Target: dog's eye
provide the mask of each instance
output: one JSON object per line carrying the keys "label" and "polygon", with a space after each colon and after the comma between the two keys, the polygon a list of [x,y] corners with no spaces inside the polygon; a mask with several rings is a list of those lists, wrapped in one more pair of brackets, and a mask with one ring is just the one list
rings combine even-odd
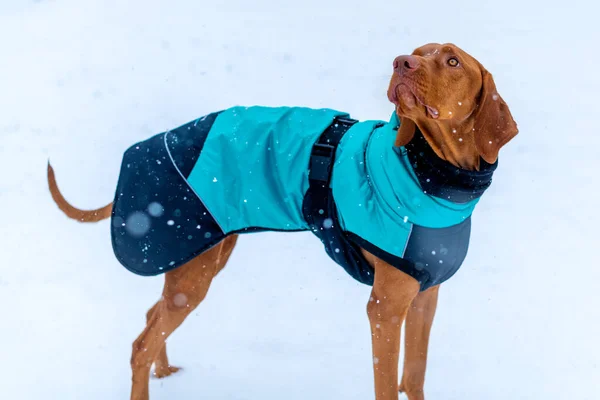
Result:
{"label": "dog's eye", "polygon": [[447,64],[453,67],[455,67],[459,65],[459,63],[458,59],[457,59],[453,57],[453,58],[448,59]]}

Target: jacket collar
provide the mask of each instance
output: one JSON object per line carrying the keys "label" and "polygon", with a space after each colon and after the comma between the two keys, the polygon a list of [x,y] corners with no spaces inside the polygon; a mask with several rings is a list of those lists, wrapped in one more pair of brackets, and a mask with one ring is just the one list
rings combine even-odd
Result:
{"label": "jacket collar", "polygon": [[[429,145],[420,130],[417,127],[414,137],[405,147],[411,165],[422,189],[427,194],[431,195],[457,203],[466,203],[482,196],[486,189],[491,185],[493,173],[497,169],[498,161],[491,165],[481,158],[479,171],[472,171],[459,168],[438,157]],[[389,123],[397,129],[400,125],[397,113],[393,112]]]}

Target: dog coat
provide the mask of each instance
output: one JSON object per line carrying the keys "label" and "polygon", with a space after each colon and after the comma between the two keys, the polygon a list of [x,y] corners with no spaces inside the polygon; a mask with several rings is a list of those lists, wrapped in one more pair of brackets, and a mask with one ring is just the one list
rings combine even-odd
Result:
{"label": "dog coat", "polygon": [[[141,275],[156,275],[178,267],[215,245],[229,235],[265,231],[313,231],[323,242],[328,254],[357,280],[366,284],[373,284],[373,269],[360,253],[360,246],[417,279],[423,290],[446,280],[456,272],[466,256],[470,233],[470,217],[481,195],[489,185],[495,166],[484,162],[480,171],[463,171],[438,158],[420,133],[406,147],[393,147],[399,121],[394,112],[390,121],[364,121],[345,125],[332,155],[333,164],[324,193],[312,191],[310,175],[313,146],[328,131],[338,129],[338,120],[347,119],[348,114],[328,109],[247,107],[234,107],[201,118],[132,146],[125,152],[113,207],[111,234],[115,255],[128,270]],[[315,209],[315,193],[319,193],[316,198],[326,207]]]}

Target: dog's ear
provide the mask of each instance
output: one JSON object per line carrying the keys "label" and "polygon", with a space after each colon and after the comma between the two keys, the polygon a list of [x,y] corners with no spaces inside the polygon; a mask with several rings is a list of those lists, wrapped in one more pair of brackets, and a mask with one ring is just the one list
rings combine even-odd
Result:
{"label": "dog's ear", "polygon": [[400,117],[400,126],[399,126],[395,142],[396,147],[404,146],[410,142],[414,136],[416,127],[414,121],[404,117]]}
{"label": "dog's ear", "polygon": [[474,132],[475,145],[481,157],[487,162],[491,164],[496,162],[500,148],[510,141],[518,133],[518,129],[507,105],[497,92],[495,84],[491,74],[482,67],[482,88],[479,101],[479,105],[475,115]]}

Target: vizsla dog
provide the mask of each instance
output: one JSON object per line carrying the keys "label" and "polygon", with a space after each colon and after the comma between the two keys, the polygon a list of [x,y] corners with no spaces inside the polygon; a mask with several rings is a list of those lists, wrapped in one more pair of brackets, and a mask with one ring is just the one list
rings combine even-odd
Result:
{"label": "vizsla dog", "polygon": [[[133,344],[131,400],[149,400],[148,382],[153,364],[155,377],[163,378],[179,370],[168,362],[165,340],[203,300],[215,275],[226,265],[240,234],[261,230],[312,230],[323,242],[329,255],[359,281],[373,286],[366,306],[372,334],[375,392],[376,400],[396,400],[400,390],[411,400],[424,400],[424,383],[429,335],[437,304],[439,284],[454,274],[464,259],[468,245],[471,212],[484,190],[490,185],[500,149],[519,132],[505,101],[498,94],[492,76],[479,62],[453,44],[428,44],[393,60],[393,71],[387,95],[396,108],[390,123],[368,121],[359,123],[331,110],[238,108],[212,114],[133,146],[125,155],[115,202],[97,210],[81,211],[68,203],[58,189],[52,168],[48,165],[48,181],[53,200],[68,217],[83,222],[95,222],[112,217],[113,246],[120,262],[131,270],[144,276],[166,272],[163,292],[159,301],[147,313],[147,326]],[[258,151],[270,162],[260,164],[255,156],[229,158],[229,165],[221,161],[239,148],[242,155],[254,150],[265,137],[268,145]],[[406,328],[404,368],[398,385],[401,324]],[[272,198],[244,186],[266,174],[276,177],[260,181],[261,192],[275,193]],[[298,188],[281,196],[284,186],[298,178]],[[232,169],[238,169],[235,181],[228,180]],[[173,255],[171,249],[185,250],[183,255]],[[169,168],[170,174],[160,175],[159,168]],[[271,222],[285,215],[279,226]],[[259,135],[249,141],[250,130]]]}

